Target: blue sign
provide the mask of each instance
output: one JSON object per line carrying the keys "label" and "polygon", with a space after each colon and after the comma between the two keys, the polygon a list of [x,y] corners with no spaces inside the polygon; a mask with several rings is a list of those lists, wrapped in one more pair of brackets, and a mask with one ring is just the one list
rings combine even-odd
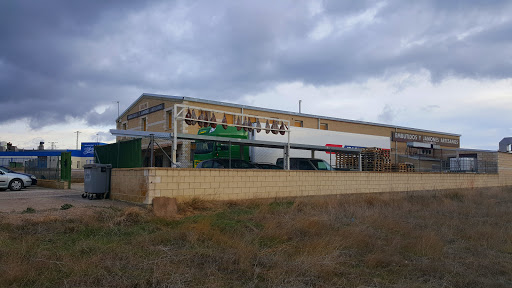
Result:
{"label": "blue sign", "polygon": [[82,142],[81,145],[81,157],[94,157],[94,146],[103,145],[105,145],[105,143],[91,142]]}
{"label": "blue sign", "polygon": [[363,149],[367,147],[356,146],[353,146],[345,145],[345,148],[352,149]]}

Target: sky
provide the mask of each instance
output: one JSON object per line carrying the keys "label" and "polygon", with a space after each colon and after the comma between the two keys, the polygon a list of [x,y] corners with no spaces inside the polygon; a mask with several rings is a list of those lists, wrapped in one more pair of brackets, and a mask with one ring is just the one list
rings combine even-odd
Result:
{"label": "sky", "polygon": [[0,141],[9,141],[20,148],[35,149],[40,141],[59,149],[75,149],[78,134],[79,142],[115,142],[108,130],[114,128],[119,109],[121,113],[143,93],[185,96],[297,112],[299,99],[305,113],[461,134],[461,147],[496,150],[501,139],[512,135],[512,1],[446,1],[442,0],[422,1],[293,1],[227,1],[164,1],[94,0],[86,1],[50,0],[44,1],[6,0],[0,3]]}

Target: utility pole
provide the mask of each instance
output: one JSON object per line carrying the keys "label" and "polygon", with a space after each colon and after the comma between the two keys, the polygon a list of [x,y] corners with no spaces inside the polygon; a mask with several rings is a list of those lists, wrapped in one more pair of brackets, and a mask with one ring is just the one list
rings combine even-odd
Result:
{"label": "utility pole", "polygon": [[97,142],[96,142],[98,145],[99,141],[99,133],[96,134],[97,138]]}
{"label": "utility pole", "polygon": [[55,148],[55,143],[59,143],[57,142],[50,142],[51,144],[51,150],[54,150]]}
{"label": "utility pole", "polygon": [[[118,112],[117,115],[117,119],[119,118],[120,114],[119,106],[120,102],[121,101],[113,101],[117,103],[117,108]],[[116,124],[118,121],[118,120],[116,120]]]}
{"label": "utility pole", "polygon": [[78,146],[79,144],[79,134],[83,132],[77,131],[75,132],[73,132],[77,134],[76,146],[76,150],[79,150]]}

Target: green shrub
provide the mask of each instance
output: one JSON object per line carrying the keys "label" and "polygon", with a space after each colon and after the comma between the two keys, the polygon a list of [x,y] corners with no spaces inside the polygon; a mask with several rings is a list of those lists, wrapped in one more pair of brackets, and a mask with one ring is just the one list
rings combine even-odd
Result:
{"label": "green shrub", "polygon": [[31,207],[27,207],[23,212],[22,210],[22,214],[35,213],[36,211],[35,209]]}
{"label": "green shrub", "polygon": [[65,210],[69,209],[73,207],[73,205],[66,203],[67,204],[63,204],[60,209],[61,210]]}

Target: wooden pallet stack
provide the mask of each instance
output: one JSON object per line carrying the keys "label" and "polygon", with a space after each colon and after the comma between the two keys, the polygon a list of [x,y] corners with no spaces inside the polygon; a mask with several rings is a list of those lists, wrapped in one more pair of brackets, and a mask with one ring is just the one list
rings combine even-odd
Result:
{"label": "wooden pallet stack", "polygon": [[[362,171],[387,172],[415,172],[414,165],[410,163],[405,163],[391,164],[390,150],[378,148],[364,148],[361,152],[361,159]],[[358,155],[344,153],[336,153],[336,168],[355,170],[359,170],[359,159]]]}
{"label": "wooden pallet stack", "polygon": [[370,171],[387,172],[391,171],[391,167],[390,150],[387,150],[379,148],[366,148],[361,151],[361,157],[362,171]]}
{"label": "wooden pallet stack", "polygon": [[359,159],[358,155],[339,152],[340,153],[336,153],[336,168],[342,169],[359,170]]}
{"label": "wooden pallet stack", "polygon": [[395,172],[414,172],[414,165],[410,163],[399,163],[397,164],[393,164],[392,171]]}

